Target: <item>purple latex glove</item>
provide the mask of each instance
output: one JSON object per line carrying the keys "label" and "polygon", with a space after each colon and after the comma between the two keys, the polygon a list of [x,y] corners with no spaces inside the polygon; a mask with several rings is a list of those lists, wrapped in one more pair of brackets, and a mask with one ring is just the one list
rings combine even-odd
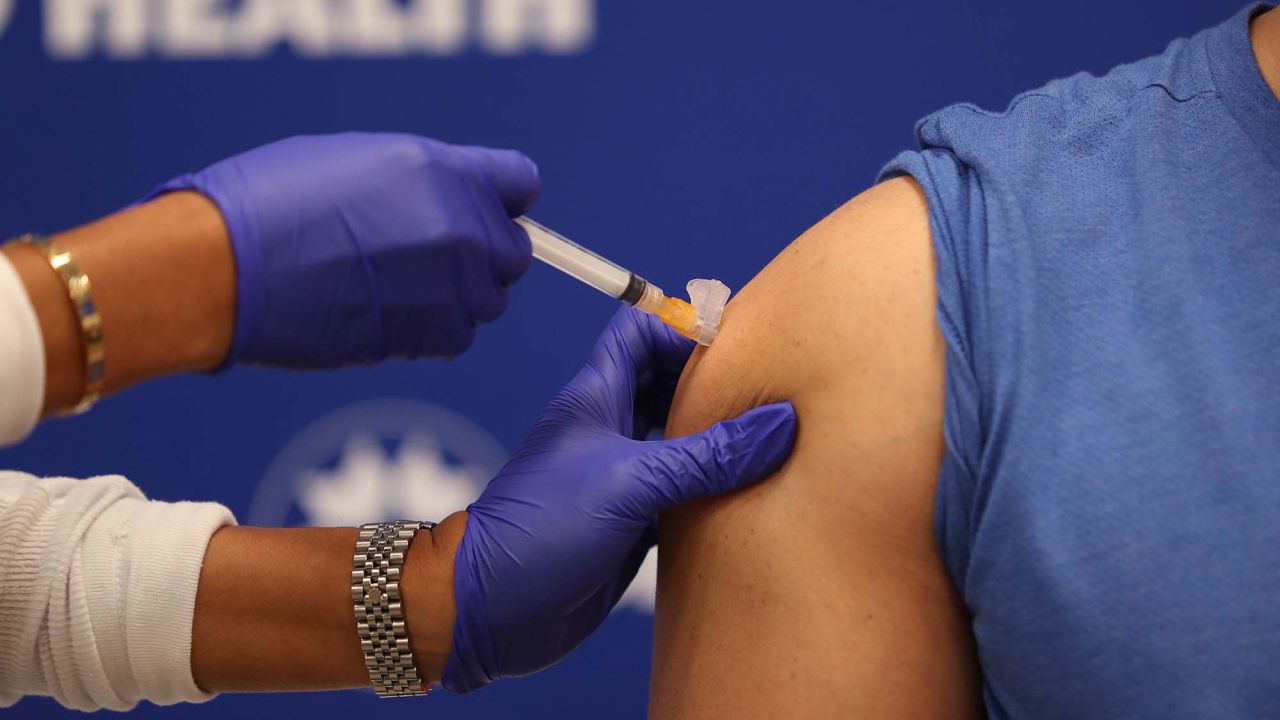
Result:
{"label": "purple latex glove", "polygon": [[508,305],[508,286],[521,277],[531,262],[531,245],[525,232],[510,220],[527,210],[540,190],[537,167],[516,151],[456,146],[412,135],[351,133],[331,136],[296,137],[252,150],[164,184],[152,196],[175,190],[196,190],[211,198],[221,209],[229,230],[237,265],[237,304],[234,337],[225,366],[238,363],[295,368],[325,368],[374,363],[388,358],[453,357],[470,347],[478,324],[496,320]]}
{"label": "purple latex glove", "polygon": [[628,587],[655,538],[658,513],[686,501],[732,491],[767,477],[788,458],[794,439],[797,418],[789,402],[761,407],[693,436],[667,441],[644,441],[651,428],[663,428],[673,389],[694,345],[653,318],[628,308],[619,313],[599,340],[583,370],[554,399],[521,447],[468,511],[469,519],[455,559],[456,622],[453,647],[442,682],[450,692],[468,692],[499,678],[529,674],[557,662],[598,627]]}

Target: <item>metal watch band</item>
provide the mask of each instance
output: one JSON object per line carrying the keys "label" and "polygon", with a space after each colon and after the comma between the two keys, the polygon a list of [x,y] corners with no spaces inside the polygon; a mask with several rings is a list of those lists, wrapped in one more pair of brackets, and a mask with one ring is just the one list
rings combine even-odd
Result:
{"label": "metal watch band", "polygon": [[351,596],[353,601],[358,634],[373,689],[383,698],[426,695],[429,691],[414,664],[407,631],[400,590],[401,571],[412,540],[420,530],[434,528],[436,523],[399,520],[391,522],[366,524],[361,527],[354,554],[354,566],[351,576]]}
{"label": "metal watch band", "polygon": [[60,414],[67,415],[77,415],[86,412],[98,401],[104,388],[106,366],[105,347],[101,318],[93,298],[91,284],[87,275],[81,271],[71,254],[44,236],[28,234],[17,238],[15,242],[32,245],[43,253],[48,263],[59,276],[68,291],[68,295],[76,311],[81,330],[86,372],[86,386],[81,400],[73,409]]}

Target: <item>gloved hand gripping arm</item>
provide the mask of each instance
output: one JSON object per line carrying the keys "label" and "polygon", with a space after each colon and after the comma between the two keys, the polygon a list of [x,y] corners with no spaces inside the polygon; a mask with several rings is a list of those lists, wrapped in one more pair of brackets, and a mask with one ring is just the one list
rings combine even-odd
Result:
{"label": "gloved hand gripping arm", "polygon": [[655,539],[658,513],[684,502],[728,492],[759,481],[776,470],[790,453],[796,428],[795,413],[788,402],[760,407],[699,434],[669,441],[645,441],[651,430],[664,427],[671,397],[693,344],[650,316],[624,307],[598,341],[585,367],[555,398],[511,460],[468,511],[466,529],[457,554],[454,577],[457,613],[452,652],[443,677],[445,688],[459,693],[473,690],[499,678],[529,674],[558,661],[598,627],[627,588]]}

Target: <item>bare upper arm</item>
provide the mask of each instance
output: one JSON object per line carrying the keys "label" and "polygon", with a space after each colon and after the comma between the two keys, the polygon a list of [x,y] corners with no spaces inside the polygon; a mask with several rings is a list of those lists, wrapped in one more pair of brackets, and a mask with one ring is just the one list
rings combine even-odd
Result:
{"label": "bare upper arm", "polygon": [[651,715],[660,718],[762,717],[776,711],[787,717],[957,717],[977,708],[977,687],[968,622],[939,559],[933,531],[934,490],[943,450],[944,344],[936,326],[932,252],[925,199],[913,181],[899,178],[877,186],[846,204],[788,247],[735,298],[714,347],[694,356],[681,381],[668,426],[669,436],[688,435],[764,402],[790,399],[800,415],[799,435],[793,457],[774,478],[735,495],[682,508],[662,517],[659,595]]}

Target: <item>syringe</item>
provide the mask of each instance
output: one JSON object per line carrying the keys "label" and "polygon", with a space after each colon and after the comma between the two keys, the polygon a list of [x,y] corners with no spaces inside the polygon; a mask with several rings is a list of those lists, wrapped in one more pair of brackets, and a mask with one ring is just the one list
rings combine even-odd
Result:
{"label": "syringe", "polygon": [[677,298],[667,297],[659,287],[638,275],[607,260],[527,217],[519,217],[515,221],[527,231],[532,243],[534,257],[602,292],[647,313],[655,315],[678,332],[704,345],[710,345],[718,332],[719,316],[717,311],[714,321],[700,323],[697,310],[693,305]]}

